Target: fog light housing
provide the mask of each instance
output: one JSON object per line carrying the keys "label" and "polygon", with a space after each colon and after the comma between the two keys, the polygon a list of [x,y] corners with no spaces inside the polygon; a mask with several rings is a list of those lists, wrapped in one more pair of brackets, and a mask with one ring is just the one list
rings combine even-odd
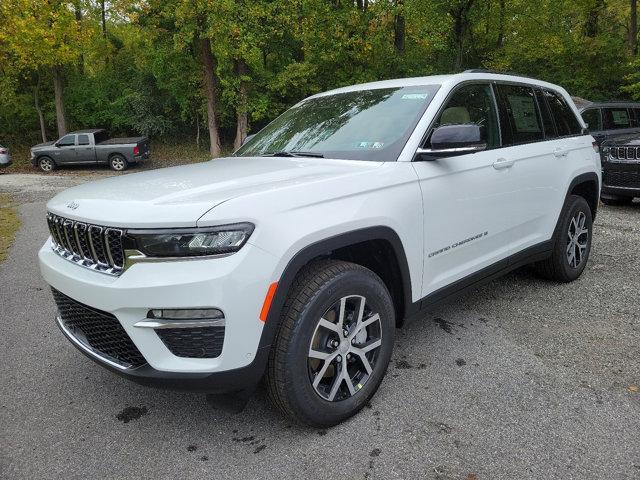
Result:
{"label": "fog light housing", "polygon": [[216,308],[208,308],[206,309],[153,309],[148,311],[147,318],[155,319],[176,320],[200,320],[223,319],[224,315],[222,311]]}

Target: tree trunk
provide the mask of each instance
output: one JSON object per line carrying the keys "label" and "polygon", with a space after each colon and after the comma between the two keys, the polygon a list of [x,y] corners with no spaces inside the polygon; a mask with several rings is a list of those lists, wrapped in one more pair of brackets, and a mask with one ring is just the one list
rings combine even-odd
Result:
{"label": "tree trunk", "polygon": [[234,142],[234,149],[239,149],[247,136],[248,128],[248,99],[249,83],[242,78],[249,74],[249,70],[246,62],[242,59],[238,59],[235,63],[236,74],[240,79],[238,94],[238,102],[236,107],[237,121],[236,136]]}
{"label": "tree trunk", "polygon": [[34,102],[35,108],[38,114],[41,134],[42,140],[43,142],[47,142],[46,127],[43,113],[39,103],[40,76],[38,73],[36,88],[35,86],[34,91]]}
{"label": "tree trunk", "polygon": [[499,5],[499,16],[498,35],[496,43],[497,48],[501,48],[504,44],[504,38],[505,16],[505,0],[500,0]]}
{"label": "tree trunk", "polygon": [[[74,2],[75,18],[77,23],[78,29],[82,29],[82,12],[80,3],[76,1]],[[78,68],[80,73],[84,76],[84,55],[81,50],[78,59]]]}
{"label": "tree trunk", "polygon": [[101,17],[102,31],[103,37],[107,38],[106,37],[107,33],[106,24],[106,13],[105,0],[101,0]]}
{"label": "tree trunk", "polygon": [[637,6],[637,0],[630,0],[630,17],[629,40],[629,46],[630,50],[633,55],[638,55],[638,35]]}
{"label": "tree trunk", "polygon": [[210,141],[210,154],[215,157],[220,156],[221,152],[221,147],[217,122],[217,111],[219,99],[218,85],[218,81],[216,73],[216,61],[211,50],[210,40],[206,38],[199,40],[200,44],[200,52],[205,83],[205,88],[207,100],[207,119]]}
{"label": "tree trunk", "polygon": [[398,53],[403,53],[405,49],[405,32],[406,28],[405,23],[404,9],[403,11],[404,0],[396,0],[396,8],[398,10],[394,18],[394,47]]}
{"label": "tree trunk", "polygon": [[61,67],[57,66],[53,68],[53,77],[55,101],[56,113],[56,119],[59,138],[67,133],[66,117],[65,112],[64,104],[63,79],[63,75],[61,71]]}
{"label": "tree trunk", "polygon": [[200,144],[200,127],[198,111],[197,108],[195,112],[196,130],[196,144],[199,150]]}
{"label": "tree trunk", "polygon": [[592,8],[588,11],[586,20],[584,28],[584,35],[590,38],[594,38],[598,35],[599,31],[599,23],[600,15],[602,11],[605,7],[605,0],[596,0],[596,1]]}

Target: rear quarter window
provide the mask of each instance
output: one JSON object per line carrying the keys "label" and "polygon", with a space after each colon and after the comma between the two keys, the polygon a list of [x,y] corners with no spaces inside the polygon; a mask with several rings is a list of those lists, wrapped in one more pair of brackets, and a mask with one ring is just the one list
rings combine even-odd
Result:
{"label": "rear quarter window", "polygon": [[547,90],[544,90],[544,95],[547,100],[550,110],[554,118],[559,137],[560,136],[580,135],[582,129],[581,125],[574,113],[562,95],[558,93]]}

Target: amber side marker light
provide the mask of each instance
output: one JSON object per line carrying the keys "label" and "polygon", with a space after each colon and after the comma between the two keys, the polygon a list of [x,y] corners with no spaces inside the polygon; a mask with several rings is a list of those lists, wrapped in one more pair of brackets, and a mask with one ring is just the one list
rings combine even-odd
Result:
{"label": "amber side marker light", "polygon": [[276,291],[279,282],[273,282],[269,287],[263,304],[261,312],[259,317],[262,322],[266,322],[272,301]]}

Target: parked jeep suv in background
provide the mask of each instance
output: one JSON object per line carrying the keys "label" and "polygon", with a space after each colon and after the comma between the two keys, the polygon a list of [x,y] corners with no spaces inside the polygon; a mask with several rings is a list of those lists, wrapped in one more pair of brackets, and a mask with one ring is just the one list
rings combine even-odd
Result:
{"label": "parked jeep suv in background", "polygon": [[108,164],[112,170],[119,171],[125,170],[129,165],[149,158],[149,140],[145,137],[121,138],[109,138],[105,130],[97,129],[74,131],[53,142],[47,142],[31,147],[31,160],[34,166],[38,167],[45,172],[49,172],[60,166],[69,165],[87,165]]}
{"label": "parked jeep suv in background", "polygon": [[306,98],[272,122],[229,158],[101,180],[66,190],[47,203],[50,237],[38,254],[42,275],[51,286],[58,309],[57,324],[74,346],[104,367],[140,383],[233,397],[238,404],[244,402],[264,376],[273,404],[302,424],[331,426],[360,411],[380,386],[392,354],[395,328],[437,303],[518,267],[532,263],[544,277],[567,283],[580,277],[588,260],[601,182],[600,159],[574,105],[563,88],[534,79],[485,72],[384,81],[343,88]]}
{"label": "parked jeep suv in background", "polygon": [[591,103],[581,108],[581,114],[584,120],[588,124],[589,130],[601,147],[602,156],[603,180],[601,199],[605,204],[614,205],[620,205],[631,203],[634,197],[640,196],[640,124],[640,103],[626,102],[605,102],[601,103]]}

